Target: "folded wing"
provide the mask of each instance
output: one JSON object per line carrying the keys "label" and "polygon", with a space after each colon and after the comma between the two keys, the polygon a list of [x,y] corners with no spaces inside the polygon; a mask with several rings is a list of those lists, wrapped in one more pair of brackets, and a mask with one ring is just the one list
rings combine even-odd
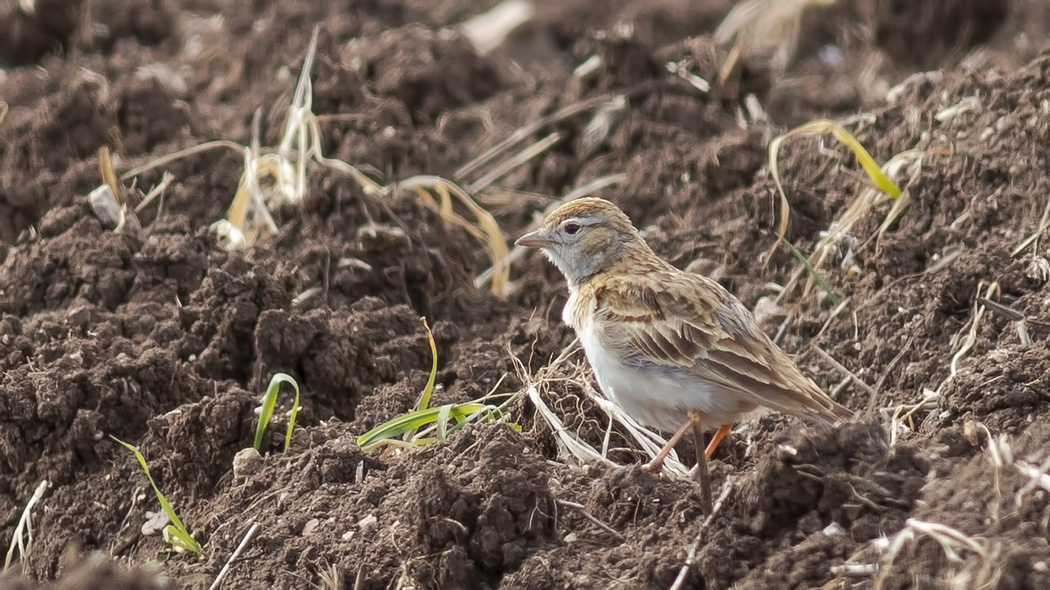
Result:
{"label": "folded wing", "polygon": [[595,293],[598,316],[616,321],[597,323],[605,327],[600,336],[612,347],[631,351],[632,360],[690,371],[699,377],[736,391],[759,405],[789,414],[818,419],[829,423],[852,417],[852,412],[829,398],[814,384],[805,377],[783,351],[759,328],[748,310],[718,283],[703,276],[685,273],[674,273],[658,285],[659,289],[644,286],[646,282],[626,278],[607,280]]}

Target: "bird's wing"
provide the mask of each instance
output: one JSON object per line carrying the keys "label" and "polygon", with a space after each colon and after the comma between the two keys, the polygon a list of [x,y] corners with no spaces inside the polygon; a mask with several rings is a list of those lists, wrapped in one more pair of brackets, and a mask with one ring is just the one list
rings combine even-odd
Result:
{"label": "bird's wing", "polygon": [[594,291],[596,318],[600,336],[610,348],[627,351],[628,361],[686,370],[698,377],[734,390],[759,405],[789,414],[809,416],[831,422],[851,416],[851,412],[833,401],[803,375],[789,358],[758,327],[752,315],[739,301],[715,281],[699,275],[677,272],[648,277],[645,281],[625,278],[607,280]]}

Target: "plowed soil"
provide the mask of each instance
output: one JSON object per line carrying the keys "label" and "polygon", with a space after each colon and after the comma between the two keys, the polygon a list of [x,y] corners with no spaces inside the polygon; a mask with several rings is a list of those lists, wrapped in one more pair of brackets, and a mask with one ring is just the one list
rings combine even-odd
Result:
{"label": "plowed soil", "polygon": [[[794,57],[784,67],[750,52],[723,85],[716,82],[728,50],[711,39],[732,3],[691,1],[535,2],[535,15],[497,48],[482,55],[458,27],[496,2],[381,0],[349,2],[186,0],[39,0],[0,4],[0,547],[7,547],[37,485],[49,485],[32,510],[32,541],[0,579],[1,588],[208,588],[253,523],[259,526],[222,583],[222,588],[743,588],[1050,588],[1050,283],[1050,208],[1050,8],[1029,0],[843,1],[805,13]],[[87,196],[101,182],[96,153],[107,146],[122,172],[212,139],[250,145],[254,112],[261,111],[262,146],[276,146],[313,27],[320,26],[312,96],[325,151],[384,185],[415,175],[438,175],[469,187],[490,168],[460,168],[511,134],[572,105],[593,105],[529,133],[526,144],[559,132],[557,143],[474,194],[511,242],[553,201],[592,181],[619,174],[598,194],[623,206],[658,253],[678,266],[715,276],[748,305],[809,376],[859,416],[851,423],[821,430],[775,414],[740,423],[712,460],[715,494],[726,492],[715,514],[705,516],[696,483],[644,470],[645,457],[614,427],[609,446],[616,465],[584,464],[565,454],[527,397],[510,406],[506,420],[476,425],[418,449],[361,452],[355,440],[370,428],[413,410],[432,361],[421,317],[433,327],[439,363],[432,406],[521,390],[574,339],[559,319],[567,288],[558,272],[533,252],[515,261],[506,298],[474,280],[490,265],[483,242],[410,190],[372,196],[340,172],[311,166],[306,199],[273,210],[279,232],[246,249],[229,251],[210,225],[227,214],[244,161],[228,147],[189,155],[126,179],[144,193],[171,173],[171,185],[137,214],[143,231],[112,232],[95,216]],[[822,116],[844,122],[880,163],[915,149],[922,163],[898,174],[908,204],[885,228],[893,202],[885,200],[861,217],[818,269],[828,288],[784,290],[799,262],[777,239],[780,205],[766,155],[771,138]],[[786,240],[806,254],[869,184],[854,156],[828,137],[785,140],[778,164],[791,214]],[[578,350],[542,383],[542,395],[571,430],[600,449],[610,418],[584,394],[587,364]],[[275,372],[291,373],[302,387],[303,409],[287,452],[282,437],[291,400],[282,398],[261,457],[238,453],[252,445],[259,396]],[[177,553],[143,524],[160,508],[137,461],[112,436],[141,447],[156,482],[204,549],[200,556]],[[668,62],[713,83],[705,93],[669,71]],[[603,142],[589,143],[597,110],[609,131]],[[621,110],[599,106],[623,95]],[[597,55],[596,70],[576,70]]]}

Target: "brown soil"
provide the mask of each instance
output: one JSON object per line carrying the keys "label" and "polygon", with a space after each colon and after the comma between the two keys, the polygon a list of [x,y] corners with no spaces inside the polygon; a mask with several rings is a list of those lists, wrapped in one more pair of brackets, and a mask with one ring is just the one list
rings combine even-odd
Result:
{"label": "brown soil", "polygon": [[[1050,188],[1049,8],[1027,0],[842,1],[805,15],[797,56],[782,75],[755,55],[724,85],[704,95],[666,72],[670,60],[712,81],[727,52],[709,40],[730,2],[620,0],[606,3],[537,2],[536,17],[493,53],[482,56],[451,29],[495,2],[405,0],[332,3],[207,0],[37,1],[32,15],[10,1],[0,9],[0,97],[9,108],[0,124],[0,538],[6,546],[33,491],[43,479],[52,485],[32,514],[33,542],[27,556],[0,580],[0,588],[208,588],[253,522],[260,525],[223,588],[317,588],[334,571],[342,588],[668,588],[696,546],[683,588],[1050,588],[1050,495],[1026,467],[1041,468],[1050,447],[1050,256],[1044,239],[1012,254],[1040,225]],[[765,256],[777,239],[766,147],[770,137],[806,120],[872,115],[850,128],[880,162],[908,149],[928,150],[903,216],[876,239],[889,204],[872,211],[821,271],[845,306],[839,312],[822,293],[790,292],[765,326],[813,378],[861,416],[856,423],[816,430],[775,414],[744,422],[713,461],[714,485],[731,492],[707,524],[694,483],[650,474],[630,448],[611,453],[623,467],[580,466],[560,454],[548,427],[526,400],[509,410],[521,433],[501,423],[473,426],[446,441],[399,454],[363,453],[354,442],[366,429],[409,411],[426,381],[431,358],[419,316],[433,325],[439,361],[434,405],[523,388],[515,357],[535,374],[573,340],[558,319],[566,288],[558,272],[534,254],[513,265],[513,293],[504,300],[471,285],[488,264],[482,244],[409,192],[378,200],[338,173],[313,169],[306,201],[274,211],[281,232],[247,251],[227,253],[208,226],[225,214],[241,173],[241,156],[223,149],[182,159],[134,179],[146,191],[168,170],[176,178],[162,198],[142,211],[142,234],[107,232],[86,199],[99,180],[95,151],[107,145],[124,170],[207,140],[250,141],[252,114],[262,108],[265,146],[276,144],[311,30],[321,24],[313,94],[326,154],[352,163],[383,184],[415,174],[437,174],[468,184],[455,170],[515,130],[569,105],[623,91],[629,102],[604,145],[588,148],[583,137],[592,110],[556,123],[562,142],[477,196],[513,238],[553,199],[600,176],[623,173],[625,181],[600,193],[628,211],[657,252],[677,265],[712,273],[753,308],[797,266],[785,247]],[[833,143],[798,138],[785,143],[779,164],[792,214],[787,239],[807,253],[865,184],[854,159]],[[302,387],[304,408],[288,452],[271,432],[261,459],[233,458],[252,443],[258,395],[276,371],[291,373]],[[110,435],[140,446],[158,484],[205,549],[200,557],[177,554],[140,526],[159,507],[136,461]],[[548,402],[584,439],[600,446],[608,420],[571,381],[579,353],[549,383]],[[928,535],[897,544],[924,522],[953,527],[974,541],[948,552]],[[985,310],[953,375],[951,364],[974,325],[976,299],[994,281],[992,299],[1025,317]],[[814,349],[821,347],[876,392],[849,382]],[[581,81],[572,71],[592,54],[603,58],[598,71]],[[769,123],[747,114],[751,95],[764,107]],[[949,118],[943,109],[968,101],[972,107]],[[284,432],[284,400],[274,430]]]}

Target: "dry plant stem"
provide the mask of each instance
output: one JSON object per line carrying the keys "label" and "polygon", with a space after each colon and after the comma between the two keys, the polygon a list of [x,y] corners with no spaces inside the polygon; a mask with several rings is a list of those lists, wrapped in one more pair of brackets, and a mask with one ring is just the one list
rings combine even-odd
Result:
{"label": "dry plant stem", "polygon": [[[135,207],[135,211],[139,212],[155,199],[164,193],[169,185],[173,182],[175,177],[170,172],[164,171],[161,182],[154,186],[138,205]],[[163,205],[163,200],[160,201]]]}
{"label": "dry plant stem", "polygon": [[358,569],[355,579],[354,590],[359,590],[363,588],[364,578],[364,571],[365,567],[363,563]]}
{"label": "dry plant stem", "polygon": [[[937,406],[937,398],[940,396],[939,391],[931,391],[927,390],[924,394],[924,398],[920,401],[911,405],[900,405],[894,408],[889,420],[890,440],[890,448],[894,447],[898,438],[898,424],[903,424],[905,420],[910,420],[915,413],[922,409],[935,409]],[[881,411],[885,413],[891,408],[885,408]],[[909,428],[914,429],[914,425],[909,423]]]}
{"label": "dry plant stem", "polygon": [[783,338],[794,321],[794,313],[788,313],[782,322],[773,338],[773,342],[779,346],[780,346]]}
{"label": "dry plant stem", "polygon": [[741,46],[735,43],[731,48],[725,60],[719,70],[717,79],[719,86],[723,86],[735,70],[741,56]]}
{"label": "dry plant stem", "polygon": [[[11,565],[15,550],[18,550],[21,561],[25,564],[25,558],[32,548],[33,540],[31,518],[32,510],[41,499],[50,485],[49,480],[42,480],[33,493],[21,515],[14,532],[5,560],[3,572],[6,572]],[[25,535],[27,540],[22,539]]]}
{"label": "dry plant stem", "polygon": [[228,573],[232,564],[241,554],[255,535],[259,527],[258,523],[253,523],[234,552],[227,561],[208,590],[217,590]]}
{"label": "dry plant stem", "polygon": [[533,134],[547,126],[554,124],[588,110],[599,106],[621,95],[628,97],[646,93],[665,84],[663,80],[650,80],[636,85],[621,92],[607,93],[566,106],[551,114],[516,130],[510,135],[472,160],[462,166],[454,172],[454,178],[463,178],[489,162],[502,152],[523,141]]}
{"label": "dry plant stem", "polygon": [[127,180],[134,177],[154,169],[190,156],[202,153],[219,148],[225,148],[233,150],[242,155],[246,149],[245,146],[226,140],[217,140],[203,143],[157,158],[130,170],[121,175],[121,180]]}
{"label": "dry plant stem", "polygon": [[607,525],[589,513],[583,505],[578,503],[559,499],[556,501],[558,505],[577,510],[580,514],[597,526],[601,529],[609,533],[622,542],[625,541],[625,537],[620,533],[611,527]]}
{"label": "dry plant stem", "polygon": [[834,399],[838,399],[838,397],[844,389],[853,383],[852,377],[846,376],[840,380],[837,384],[828,391],[830,397]]}
{"label": "dry plant stem", "polygon": [[722,21],[714,33],[714,40],[722,46],[732,41],[733,45],[729,55],[720,69],[719,80],[721,84],[731,75],[740,58],[760,52],[772,52],[771,64],[776,75],[782,74],[794,55],[799,39],[802,15],[811,6],[824,6],[832,4],[837,0],[745,0],[737,4]]}
{"label": "dry plant stem", "polygon": [[[549,409],[540,396],[538,388],[549,382],[549,377],[578,350],[578,338],[563,349],[557,358],[541,370],[535,378],[529,378],[521,361],[512,356],[520,378],[529,384],[528,396],[555,434],[559,449],[563,448],[575,456],[582,462],[597,460],[606,465],[617,465],[604,454],[595,449],[565,428],[560,419]],[[612,402],[602,397],[594,388],[587,379],[580,379],[586,396],[608,414],[610,421],[614,419],[622,425],[641,448],[644,453],[651,457],[656,455],[665,442],[659,435],[641,426]],[[688,475],[689,471],[672,453],[664,460],[664,471],[680,477]]]}
{"label": "dry plant stem", "polygon": [[124,187],[119,180],[114,167],[109,149],[105,145],[98,149],[98,156],[100,172],[101,177],[104,184],[108,185],[113,195],[121,209],[125,209],[127,202]]}
{"label": "dry plant stem", "polygon": [[[272,178],[276,185],[276,195],[286,201],[297,202],[306,194],[307,166],[310,161],[352,177],[367,196],[391,196],[399,189],[429,188],[443,195],[441,210],[445,220],[459,224],[475,235],[486,239],[494,269],[491,278],[493,292],[503,296],[508,279],[508,266],[504,259],[507,253],[506,242],[498,225],[489,213],[475,203],[468,193],[450,181],[430,176],[418,176],[382,187],[345,161],[325,157],[322,152],[320,127],[317,116],[312,113],[312,83],[310,75],[315,58],[319,28],[315,27],[288,113],[281,141],[275,153],[264,153],[258,139],[259,120],[257,112],[252,144],[247,147],[223,141],[204,144],[150,162],[146,165],[130,171],[124,176],[130,177],[180,158],[218,147],[229,147],[243,153],[244,170],[226,219],[217,223],[236,230],[231,232],[231,244],[251,245],[261,232],[277,233],[277,227],[265,202],[267,196],[260,184],[261,178]],[[454,213],[448,195],[456,196],[477,218],[477,228]],[[520,154],[503,165],[503,174],[550,146],[549,140],[536,151]]]}
{"label": "dry plant stem", "polygon": [[276,181],[279,177],[280,162],[274,167],[259,165],[269,160],[263,160],[260,143],[261,123],[261,109],[256,109],[253,118],[251,146],[244,150],[244,172],[241,177],[234,199],[227,213],[227,219],[239,232],[246,233],[249,213],[253,212],[267,223],[265,227],[272,233],[277,233],[276,224],[269,212],[259,180],[260,175],[272,175]]}
{"label": "dry plant stem", "polygon": [[1015,257],[1022,253],[1028,246],[1037,242],[1050,226],[1050,198],[1048,198],[1041,218],[1036,230],[1011,252],[1011,255]]}
{"label": "dry plant stem", "polygon": [[105,145],[97,150],[98,167],[102,184],[90,193],[89,198],[95,214],[105,226],[113,225],[113,231],[117,233],[136,232],[140,227],[133,213],[129,211],[126,191],[115,170],[109,150]]}
{"label": "dry plant stem", "polygon": [[[905,171],[908,175],[904,188],[900,194],[894,201],[892,206],[876,233],[876,249],[879,250],[881,246],[881,241],[891,225],[898,219],[910,202],[910,187],[916,183],[921,175],[928,154],[946,154],[940,150],[923,150],[914,148],[895,155],[883,166],[883,170],[890,179],[896,179]],[[865,193],[877,190],[868,186]]]}
{"label": "dry plant stem", "polygon": [[986,306],[991,311],[1012,322],[1024,321],[1025,317],[1024,313],[1010,307],[984,297],[979,297],[978,300],[981,304]]}
{"label": "dry plant stem", "polygon": [[613,420],[612,416],[609,416],[609,421],[603,441],[601,452],[603,457],[608,457],[608,454],[612,431],[613,425]]}
{"label": "dry plant stem", "polygon": [[971,537],[956,529],[939,523],[928,522],[913,518],[908,518],[905,527],[890,540],[886,549],[888,562],[891,563],[905,544],[921,536],[928,536],[938,543],[944,551],[949,560],[956,562],[964,561],[957,550],[966,549],[978,555],[982,560],[986,560],[989,555],[987,547],[981,542],[985,540]]}
{"label": "dry plant stem", "polygon": [[[973,320],[972,321],[965,340],[960,348],[951,359],[950,368],[950,375],[955,376],[958,372],[958,364],[972,348],[976,342],[979,326],[987,308],[980,301],[979,297],[975,303]],[[995,294],[999,292],[999,283],[995,281],[988,285],[983,298],[989,299]],[[980,289],[983,285],[979,285],[978,290],[979,295]]]}
{"label": "dry plant stem", "polygon": [[700,92],[705,94],[710,91],[710,83],[704,78],[688,71],[681,62],[668,62],[665,67],[668,72],[678,77]]}
{"label": "dry plant stem", "polygon": [[[608,414],[612,418],[624,426],[633,439],[647,456],[654,457],[659,454],[660,449],[665,446],[667,441],[659,435],[637,423],[633,418],[623,412],[617,405],[601,396],[588,382],[584,387],[585,392],[589,398]],[[689,469],[677,459],[676,455],[672,450],[664,460],[664,471],[669,472],[681,477],[689,476]]]}
{"label": "dry plant stem", "polygon": [[832,356],[817,345],[813,345],[813,350],[824,360],[843,375],[848,377],[859,387],[873,397],[877,394],[877,390],[868,385],[851,371],[832,357]]}
{"label": "dry plant stem", "polygon": [[694,418],[691,420],[697,459],[695,478],[700,482],[704,514],[710,514],[713,508],[710,475],[708,463],[699,414],[694,414]]}
{"label": "dry plant stem", "polygon": [[570,455],[583,462],[594,461],[609,466],[617,465],[569,432],[560,419],[553,413],[542,399],[535,384],[530,384],[527,390],[529,399],[540,413],[542,418],[549,424],[554,432],[559,448],[564,450]]}
{"label": "dry plant stem", "polygon": [[718,498],[702,523],[695,539],[687,554],[687,558],[674,582],[669,590],[680,590],[683,586],[690,570],[695,562],[696,554],[702,541],[704,532],[721,509],[725,501],[731,492],[734,486],[733,477],[728,477],[723,485],[722,489]]}
{"label": "dry plant stem", "polygon": [[997,501],[990,503],[990,516],[993,522],[1000,522],[1000,508],[1002,503],[1001,474],[1003,467],[1012,461],[1012,449],[1005,434],[995,437],[983,423],[977,423],[978,427],[985,431],[987,439],[987,445],[986,450],[993,469],[993,483]]}
{"label": "dry plant stem", "polygon": [[[891,177],[897,175],[905,166],[921,160],[922,151],[912,150],[899,154],[882,166],[877,163],[860,142],[839,123],[824,119],[803,125],[773,139],[768,145],[768,164],[780,203],[780,218],[777,232],[778,236],[774,249],[782,243],[787,230],[790,209],[778,169],[778,155],[782,142],[792,137],[830,134],[851,151],[876,188],[866,187],[838,220],[832,223],[825,237],[820,240],[809,260],[815,269],[819,269],[832,249],[869,210],[884,198],[900,199],[902,192]],[[798,267],[777,299],[778,303],[792,290],[804,272]],[[812,286],[812,280],[807,283],[806,293]]]}
{"label": "dry plant stem", "polygon": [[841,301],[838,305],[833,308],[817,335],[813,337],[812,341],[814,342],[819,341],[829,328],[832,323],[848,306],[851,299],[847,297]]}
{"label": "dry plant stem", "polygon": [[875,406],[877,395],[881,390],[886,379],[890,374],[894,368],[904,357],[910,348],[915,338],[910,336],[909,339],[895,357],[889,363],[875,384],[873,393],[866,408],[865,413],[871,412]]}
{"label": "dry plant stem", "polygon": [[1015,493],[1015,507],[1020,508],[1025,497],[1032,492],[1038,487],[1050,493],[1050,463],[1050,458],[1047,458],[1042,464],[1038,466],[1022,461],[1015,462],[1014,465],[1021,475],[1029,478],[1029,481]]}
{"label": "dry plant stem", "polygon": [[[848,563],[831,567],[830,570],[833,575],[849,577],[869,577],[878,572],[878,568],[877,564],[861,564]],[[834,587],[845,587],[843,586],[831,586]]]}
{"label": "dry plant stem", "polygon": [[343,587],[341,571],[336,564],[328,564],[327,568],[319,572],[318,576],[324,588],[331,590],[342,590]]}
{"label": "dry plant stem", "polygon": [[[895,155],[880,168],[887,180],[893,182],[903,171],[908,171],[908,178],[903,191],[895,198],[890,194],[871,186],[865,186],[840,216],[831,223],[827,231],[818,241],[808,259],[809,263],[816,269],[820,269],[830,255],[836,251],[839,243],[851,233],[855,225],[864,218],[875,208],[889,199],[893,199],[893,205],[875,234],[855,249],[862,250],[874,237],[877,250],[884,235],[889,228],[900,216],[910,201],[910,194],[907,188],[917,181],[922,170],[923,159],[926,152],[915,148]],[[778,298],[778,302],[788,293],[793,291],[806,270],[801,266],[794,270],[784,289]],[[814,285],[814,276],[809,276],[802,292],[803,296],[810,293]]]}
{"label": "dry plant stem", "polygon": [[437,176],[420,175],[408,178],[391,186],[417,192],[421,189],[431,189],[442,195],[444,201],[439,208],[445,220],[464,226],[469,230],[472,226],[464,219],[453,212],[451,200],[447,198],[449,194],[456,197],[475,216],[479,228],[483,232],[493,266],[492,291],[499,296],[505,295],[509,276],[508,249],[502,231],[492,215],[486,210],[478,205],[469,194],[457,185]]}
{"label": "dry plant stem", "polygon": [[504,176],[547,150],[561,139],[561,133],[555,132],[532,144],[493,168],[477,180],[466,187],[467,192],[477,193],[487,188]]}
{"label": "dry plant stem", "polygon": [[309,145],[307,120],[314,116],[312,112],[312,81],[311,77],[312,67],[315,59],[320,26],[315,25],[303,63],[293,98],[290,105],[282,140],[277,150],[279,155],[286,160],[290,159],[292,155],[292,144],[296,143],[298,156],[297,164],[298,195],[305,191],[305,169]]}

